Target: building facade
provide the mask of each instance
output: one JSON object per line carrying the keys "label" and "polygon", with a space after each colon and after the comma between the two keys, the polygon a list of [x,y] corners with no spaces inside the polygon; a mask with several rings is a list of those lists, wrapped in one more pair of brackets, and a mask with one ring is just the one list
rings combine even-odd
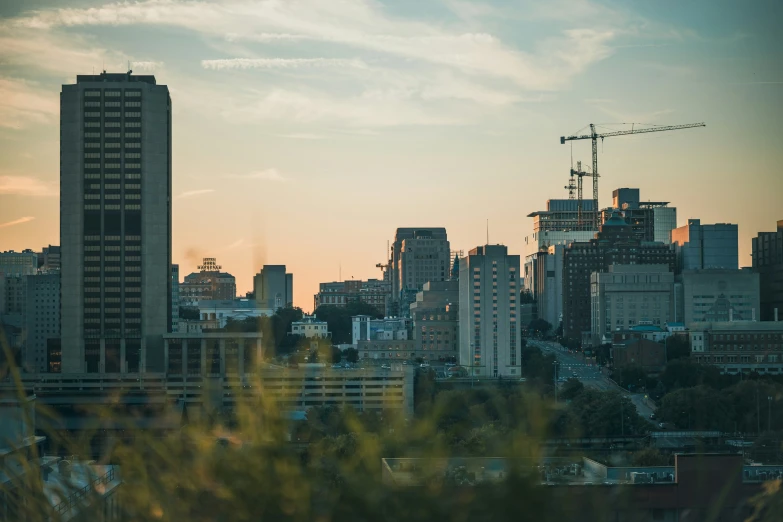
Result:
{"label": "building facade", "polygon": [[200,300],[232,300],[236,298],[236,281],[234,276],[221,270],[221,266],[217,265],[216,258],[203,258],[202,265],[198,266],[199,272],[193,272],[186,276],[179,288],[180,304],[184,306],[197,306]]}
{"label": "building facade", "polygon": [[172,164],[171,147],[172,125],[171,100],[167,86],[157,84],[154,76],[129,73],[102,73],[98,75],[78,75],[75,84],[63,85],[60,100],[60,167],[61,181],[60,200],[62,327],[62,369],[64,373],[103,373],[159,371],[163,368],[163,335],[171,326],[171,238]]}
{"label": "building facade", "polygon": [[672,306],[672,298],[674,274],[667,265],[610,265],[607,271],[595,272],[591,275],[591,289],[592,345],[597,346],[610,341],[612,332],[631,328],[639,324],[650,324],[659,328],[670,322],[673,315]]}
{"label": "building facade", "polygon": [[777,232],[760,232],[757,237],[752,239],[752,249],[753,269],[760,274],[760,300],[761,310],[760,317],[762,321],[776,321],[783,318],[783,219],[777,222]]}
{"label": "building facade", "polygon": [[500,245],[486,245],[473,248],[467,256],[460,259],[459,277],[459,364],[469,369],[471,375],[486,377],[512,377],[521,375],[521,329],[519,319],[520,279],[520,256],[508,254],[507,246]]}
{"label": "building facade", "polygon": [[291,327],[291,335],[299,335],[307,338],[311,338],[315,337],[320,338],[326,338],[331,337],[331,332],[328,331],[328,325],[326,321],[318,320],[315,314],[311,315],[303,315],[301,320],[292,322]]}
{"label": "building facade", "polygon": [[758,320],[760,307],[760,294],[759,275],[749,270],[689,270],[682,273],[682,284],[677,290],[682,293],[682,297],[677,299],[678,306],[682,306],[682,310],[678,312],[678,319],[688,325],[707,322],[752,321]]}
{"label": "building facade", "polygon": [[343,307],[352,302],[361,302],[373,306],[382,314],[386,311],[390,294],[391,285],[389,281],[373,279],[365,280],[348,280],[340,282],[319,283],[319,291],[314,297],[314,310],[323,305]]}
{"label": "building facade", "polygon": [[410,313],[413,323],[412,334],[418,358],[437,360],[456,360],[459,353],[459,286],[456,280],[426,283],[416,297],[416,301],[410,305]]}
{"label": "building facade", "polygon": [[671,244],[671,232],[676,228],[677,222],[676,208],[668,206],[668,202],[661,202],[641,201],[639,188],[621,188],[613,190],[613,207],[603,211],[602,222],[611,217],[613,211],[619,211],[633,229],[636,236],[640,241],[654,241],[666,244]]}
{"label": "building facade", "polygon": [[596,237],[587,243],[572,243],[564,250],[563,267],[563,322],[564,336],[573,339],[592,338],[591,332],[592,320],[591,284],[590,279],[593,272],[606,272],[611,265],[667,265],[670,271],[675,271],[676,261],[674,252],[670,246],[660,243],[639,241],[631,227],[619,213],[615,213],[611,218],[605,221]]}
{"label": "building facade", "polygon": [[[242,299],[224,300],[203,300],[198,302],[199,316],[199,329],[205,329],[224,328],[229,320],[240,321],[250,318],[267,317],[274,315],[275,311],[274,309],[262,307],[256,301],[251,299],[241,298]],[[180,330],[181,332],[184,321],[180,321]],[[189,325],[191,329],[196,327]]]}
{"label": "building facade", "polygon": [[734,321],[717,323],[700,323],[691,325],[689,333],[691,344],[691,356],[697,363],[717,365],[724,373],[747,373],[754,372],[780,375],[783,371],[783,322]]}
{"label": "building facade", "polygon": [[275,310],[293,305],[293,274],[287,273],[285,265],[264,265],[257,275],[254,276],[253,285],[255,299],[259,307]]}
{"label": "building facade", "polygon": [[593,223],[592,216],[595,203],[591,200],[583,200],[582,216],[580,221],[578,209],[578,201],[571,199],[552,199],[547,201],[547,210],[530,213],[527,217],[533,218],[533,233],[524,239],[525,245],[524,255],[526,259],[530,256],[553,245],[565,245],[575,241],[589,241],[597,231],[593,229]]}
{"label": "building facade", "polygon": [[450,246],[445,228],[398,228],[392,248],[389,264],[391,283],[391,299],[394,303],[390,310],[392,315],[409,316],[409,306],[415,299],[416,293],[420,291],[426,282],[435,281],[444,281],[450,278],[451,265]]}
{"label": "building facade", "polygon": [[677,254],[679,271],[690,270],[715,269],[738,269],[738,228],[736,224],[724,224],[702,225],[699,219],[689,219],[687,225],[674,229],[671,236]]}
{"label": "building facade", "polygon": [[[546,250],[542,250],[533,255],[532,272],[535,276],[535,283],[531,285],[531,292],[537,304],[538,317],[552,324],[555,330],[562,320],[563,302],[563,254],[566,246],[558,244],[549,246]],[[522,323],[525,327],[529,322]]]}
{"label": "building facade", "polygon": [[16,252],[12,250],[0,253],[0,271],[8,276],[18,276],[33,275],[37,273],[38,269],[38,255],[31,250],[27,249],[22,252]]}
{"label": "building facade", "polygon": [[60,270],[60,260],[61,254],[60,247],[56,245],[50,245],[47,247],[43,247],[38,259],[38,267],[40,271],[49,272]]}
{"label": "building facade", "polygon": [[172,311],[171,316],[171,323],[170,332],[178,332],[180,297],[179,267],[179,264],[172,264],[171,269],[171,307]]}
{"label": "building facade", "polygon": [[48,372],[47,346],[49,339],[56,339],[60,337],[60,273],[54,272],[48,274],[44,274],[26,277],[26,304],[25,323],[26,337],[24,355],[24,364],[27,371],[38,372]]}

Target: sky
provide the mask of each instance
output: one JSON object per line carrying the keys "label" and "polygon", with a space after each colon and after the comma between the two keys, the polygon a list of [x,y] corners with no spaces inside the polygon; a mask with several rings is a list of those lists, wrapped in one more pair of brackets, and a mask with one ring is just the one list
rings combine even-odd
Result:
{"label": "sky", "polygon": [[705,128],[610,138],[599,144],[600,204],[608,207],[615,187],[639,187],[643,200],[666,201],[677,207],[679,226],[691,219],[739,224],[741,267],[750,265],[751,238],[783,219],[783,42],[777,23],[783,16],[783,3],[773,0],[738,2],[731,0],[657,1],[519,0],[470,2],[462,0],[127,1],[3,0],[0,4],[0,250],[34,248],[59,243],[59,94],[62,84],[74,83],[77,75],[102,71],[152,74],[171,91],[173,107],[173,259],[187,275],[207,255],[236,277],[239,294],[252,289],[252,277],[263,264],[285,264],[294,275],[295,304],[310,311],[319,282],[377,277],[396,228],[445,226],[453,250],[468,250],[486,242],[500,243],[522,256],[525,236],[533,230],[529,212],[544,209],[548,199],[565,198],[571,160],[591,161],[589,140],[560,145],[559,139],[595,122],[603,130],[628,128],[620,123],[662,125],[705,122]]}

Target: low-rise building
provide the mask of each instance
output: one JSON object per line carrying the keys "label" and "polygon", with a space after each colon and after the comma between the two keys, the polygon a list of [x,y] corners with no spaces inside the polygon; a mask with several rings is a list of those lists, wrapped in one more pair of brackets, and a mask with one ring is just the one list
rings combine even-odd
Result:
{"label": "low-rise building", "polygon": [[658,373],[664,370],[666,365],[666,347],[665,343],[644,339],[626,339],[612,344],[612,359],[614,368],[619,369],[630,366],[640,367],[649,373]]}
{"label": "low-rise building", "polygon": [[248,318],[270,316],[274,315],[275,309],[264,307],[260,307],[256,301],[251,299],[241,298],[243,299],[219,300],[203,300],[198,303],[199,315],[202,324],[202,328],[224,328],[229,318],[236,321],[240,321]]}
{"label": "low-rise building", "polygon": [[322,338],[326,338],[331,337],[331,332],[328,331],[328,325],[326,321],[318,320],[315,314],[311,315],[303,315],[301,320],[292,322],[290,334],[303,336],[307,338],[311,338],[315,337]]}
{"label": "low-rise building", "polygon": [[393,317],[377,319],[362,315],[352,317],[352,340],[357,350],[360,359],[389,359],[404,360],[416,357],[415,342],[412,336],[412,320],[409,318]]}
{"label": "low-rise building", "polygon": [[698,363],[716,365],[724,373],[745,373],[754,372],[780,375],[783,371],[783,322],[733,321],[729,322],[694,323],[690,325],[691,357]]}
{"label": "low-rise building", "polygon": [[318,292],[314,297],[314,310],[323,305],[328,306],[344,307],[350,302],[361,302],[375,307],[380,314],[386,311],[391,290],[391,283],[387,281],[374,279],[365,280],[348,280],[340,282],[332,282],[320,283]]}

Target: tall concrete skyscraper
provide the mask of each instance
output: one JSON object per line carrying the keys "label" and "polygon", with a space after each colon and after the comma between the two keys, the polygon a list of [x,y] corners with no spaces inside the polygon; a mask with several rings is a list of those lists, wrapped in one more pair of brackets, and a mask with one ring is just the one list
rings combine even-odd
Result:
{"label": "tall concrete skyscraper", "polygon": [[172,123],[171,101],[167,86],[157,84],[154,76],[103,72],[97,75],[79,75],[75,84],[63,85],[61,95],[60,159],[61,179],[61,298],[62,372],[113,373],[163,370],[163,336],[171,325]]}
{"label": "tall concrete skyscraper", "polygon": [[459,360],[473,375],[486,377],[517,376],[521,375],[521,334],[519,317],[520,279],[520,255],[508,255],[507,247],[502,245],[486,245],[473,248],[467,256],[460,259],[459,278]]}
{"label": "tall concrete skyscraper", "polygon": [[451,260],[450,246],[445,228],[398,228],[392,248],[389,269],[391,273],[392,285],[391,300],[393,304],[392,315],[408,316],[410,304],[415,301],[417,293],[422,290],[424,284],[428,282],[446,281],[450,278]]}

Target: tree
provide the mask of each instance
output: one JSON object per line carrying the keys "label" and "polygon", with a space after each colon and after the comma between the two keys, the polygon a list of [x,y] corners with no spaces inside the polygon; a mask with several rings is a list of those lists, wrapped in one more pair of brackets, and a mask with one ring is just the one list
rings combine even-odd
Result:
{"label": "tree", "polygon": [[535,303],[535,300],[531,292],[526,290],[522,290],[520,294],[520,304],[530,304]]}
{"label": "tree", "polygon": [[571,400],[577,396],[584,391],[585,387],[583,383],[579,380],[574,378],[569,378],[563,385],[561,390],[559,393],[559,397],[565,400]]}
{"label": "tree", "polygon": [[614,379],[621,387],[629,390],[630,391],[637,391],[645,385],[647,378],[647,373],[642,367],[634,365],[629,365],[615,371],[613,375]]}
{"label": "tree", "polygon": [[383,315],[373,306],[360,301],[350,302],[345,307],[339,307],[332,305],[322,305],[317,308],[314,313],[319,319],[327,322],[328,328],[332,335],[332,340],[334,344],[343,344],[352,343],[351,335],[352,329],[352,317],[360,315],[367,315],[373,318],[381,318]]}
{"label": "tree", "polygon": [[197,307],[181,306],[179,309],[179,318],[186,320],[192,320],[196,321],[200,319],[199,309]]}
{"label": "tree", "polygon": [[662,466],[670,466],[669,457],[660,452],[661,451],[656,448],[649,447],[633,453],[632,455],[631,462],[633,466],[645,467]]}
{"label": "tree", "polygon": [[666,357],[668,362],[676,359],[689,357],[691,351],[689,337],[686,335],[676,335],[669,336],[666,340]]}
{"label": "tree", "polygon": [[358,350],[354,348],[349,348],[345,350],[344,349],[343,355],[349,363],[357,363],[359,358],[358,355]]}
{"label": "tree", "polygon": [[531,333],[535,332],[540,334],[544,336],[552,329],[552,325],[550,323],[543,319],[538,318],[531,321],[528,326],[528,332]]}
{"label": "tree", "polygon": [[726,395],[708,386],[699,385],[694,387],[679,389],[666,395],[661,399],[657,414],[662,421],[670,422],[681,429],[708,430],[733,431],[734,407]]}

